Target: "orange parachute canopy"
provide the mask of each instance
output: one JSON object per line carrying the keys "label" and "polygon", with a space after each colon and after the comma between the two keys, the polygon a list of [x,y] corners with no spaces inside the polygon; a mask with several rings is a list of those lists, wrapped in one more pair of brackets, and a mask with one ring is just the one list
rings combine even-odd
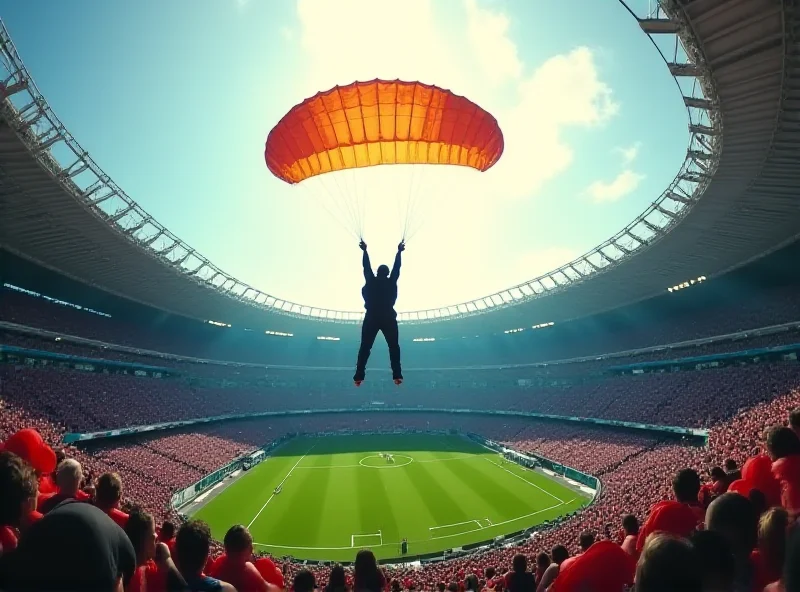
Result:
{"label": "orange parachute canopy", "polygon": [[502,155],[504,144],[503,135],[495,118],[473,102],[448,90],[416,82],[374,80],[336,87],[307,99],[290,110],[270,132],[266,143],[265,158],[268,168],[276,177],[291,184],[328,172],[385,164],[446,164],[467,166],[483,172],[492,167]]}

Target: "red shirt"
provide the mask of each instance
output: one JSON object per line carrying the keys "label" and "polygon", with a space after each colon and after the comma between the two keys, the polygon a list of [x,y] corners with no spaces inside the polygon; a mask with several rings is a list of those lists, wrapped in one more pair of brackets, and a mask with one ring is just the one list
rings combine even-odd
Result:
{"label": "red shirt", "polygon": [[781,505],[789,512],[794,515],[800,513],[800,455],[792,455],[775,461],[772,465],[772,472],[776,479],[780,482],[781,492]]}
{"label": "red shirt", "polygon": [[636,549],[641,552],[647,537],[654,532],[661,531],[681,537],[688,538],[691,534],[704,520],[705,511],[702,507],[675,501],[663,501],[654,505],[645,523],[641,529],[638,537]]}
{"label": "red shirt", "polygon": [[574,558],[574,562],[565,570],[566,560],[561,566],[561,571],[550,589],[558,592],[583,592],[590,589],[595,592],[618,591],[633,583],[636,566],[635,560],[621,549],[615,542],[606,540],[595,543],[584,553]]}
{"label": "red shirt", "polygon": [[286,588],[284,577],[282,572],[269,557],[263,557],[256,560],[254,564],[256,568],[267,583],[274,585],[282,589]]}
{"label": "red shirt", "polygon": [[767,562],[758,549],[755,549],[750,556],[750,561],[753,568],[754,590],[762,590],[768,585],[779,580],[781,576],[780,570],[775,570],[771,569]]}
{"label": "red shirt", "polygon": [[13,527],[7,526],[0,526],[0,555],[16,549],[18,540],[18,533]]}
{"label": "red shirt", "polygon": [[153,560],[148,560],[145,564],[138,566],[134,572],[126,588],[126,592],[166,592],[167,586],[167,572],[160,570]]}
{"label": "red shirt", "polygon": [[262,592],[267,590],[267,583],[253,564],[249,561],[242,564],[231,561],[226,555],[223,555],[215,561],[208,575],[231,584],[236,588],[237,592]]}
{"label": "red shirt", "polygon": [[128,514],[122,511],[117,508],[113,508],[107,509],[99,508],[102,510],[117,524],[124,529],[126,526],[129,518]]}

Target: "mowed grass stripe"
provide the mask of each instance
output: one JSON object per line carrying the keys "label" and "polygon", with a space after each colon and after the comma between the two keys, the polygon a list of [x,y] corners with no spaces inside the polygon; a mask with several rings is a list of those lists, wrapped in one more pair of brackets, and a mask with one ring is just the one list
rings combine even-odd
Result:
{"label": "mowed grass stripe", "polygon": [[[495,522],[523,515],[548,506],[541,506],[541,497],[526,495],[520,486],[525,486],[508,474],[504,474],[484,461],[482,455],[468,459],[451,461],[443,464],[442,471],[451,474],[458,483],[459,490],[463,491],[463,496],[471,499],[476,511],[483,510],[486,515],[474,515],[473,518],[488,518]],[[493,471],[484,471],[484,466],[495,469]]]}
{"label": "mowed grass stripe", "polygon": [[425,463],[415,462],[405,467],[420,494],[420,497],[428,511],[435,521],[429,526],[434,526],[450,524],[460,522],[473,517],[467,517],[465,510],[461,504],[460,493],[453,482],[448,479],[445,472],[438,470],[439,466],[459,461],[449,461],[443,462],[437,462]]}
{"label": "mowed grass stripe", "polygon": [[[328,488],[333,474],[331,470],[318,469],[320,470],[294,470],[286,480],[282,492],[278,496],[280,503],[266,509],[253,525],[256,530],[253,534],[255,541],[264,542],[259,536],[261,532],[258,528],[263,521],[270,522],[269,542],[295,546],[313,546],[318,537],[323,506],[322,502],[328,494]],[[330,466],[334,458],[331,454],[305,456],[299,464],[310,466]]]}
{"label": "mowed grass stripe", "polygon": [[[328,495],[322,501],[323,512],[320,518],[318,536],[313,545],[320,547],[336,547],[349,546],[351,542],[350,536],[360,528],[355,517],[359,516],[359,499],[357,493],[357,484],[356,473],[362,468],[332,468],[332,478],[328,490]],[[308,472],[319,472],[314,469]]]}
{"label": "mowed grass stripe", "polygon": [[357,496],[359,508],[359,529],[354,531],[350,534],[374,534],[381,530],[384,537],[396,537],[399,530],[393,507],[396,500],[388,495],[381,473],[401,469],[383,469],[360,467],[355,471],[356,478]]}
{"label": "mowed grass stripe", "polygon": [[425,501],[430,492],[421,490],[413,472],[406,470],[411,467],[404,467],[393,472],[394,481],[393,492],[395,499],[400,500],[395,509],[396,513],[403,517],[397,521],[401,524],[401,531],[397,539],[390,540],[384,537],[384,543],[399,543],[402,538],[406,538],[410,540],[421,540],[429,537],[429,527],[438,523]]}

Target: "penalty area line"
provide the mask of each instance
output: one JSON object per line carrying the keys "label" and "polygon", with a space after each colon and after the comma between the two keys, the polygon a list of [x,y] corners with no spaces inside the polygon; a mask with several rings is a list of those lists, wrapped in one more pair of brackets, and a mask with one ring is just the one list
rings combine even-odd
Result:
{"label": "penalty area line", "polygon": [[[289,471],[284,478],[279,484],[276,489],[280,488],[303,459],[312,451],[316,444],[314,444],[295,464]],[[247,526],[248,530],[275,496],[275,493],[273,492],[255,516]]]}

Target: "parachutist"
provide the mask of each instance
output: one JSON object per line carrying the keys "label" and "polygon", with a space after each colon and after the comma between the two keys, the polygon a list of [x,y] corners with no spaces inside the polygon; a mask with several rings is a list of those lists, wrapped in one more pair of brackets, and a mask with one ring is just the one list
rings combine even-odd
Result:
{"label": "parachutist", "polygon": [[392,270],[385,265],[379,265],[376,276],[372,270],[366,243],[361,239],[359,246],[363,252],[362,260],[365,283],[362,289],[362,294],[366,311],[362,327],[361,343],[358,354],[354,383],[358,386],[364,381],[366,365],[373,345],[378,332],[382,332],[388,345],[391,368],[395,384],[401,384],[403,379],[401,371],[397,314],[394,307],[397,297],[397,282],[399,278],[401,263],[401,254],[405,249],[405,241],[400,241]]}

